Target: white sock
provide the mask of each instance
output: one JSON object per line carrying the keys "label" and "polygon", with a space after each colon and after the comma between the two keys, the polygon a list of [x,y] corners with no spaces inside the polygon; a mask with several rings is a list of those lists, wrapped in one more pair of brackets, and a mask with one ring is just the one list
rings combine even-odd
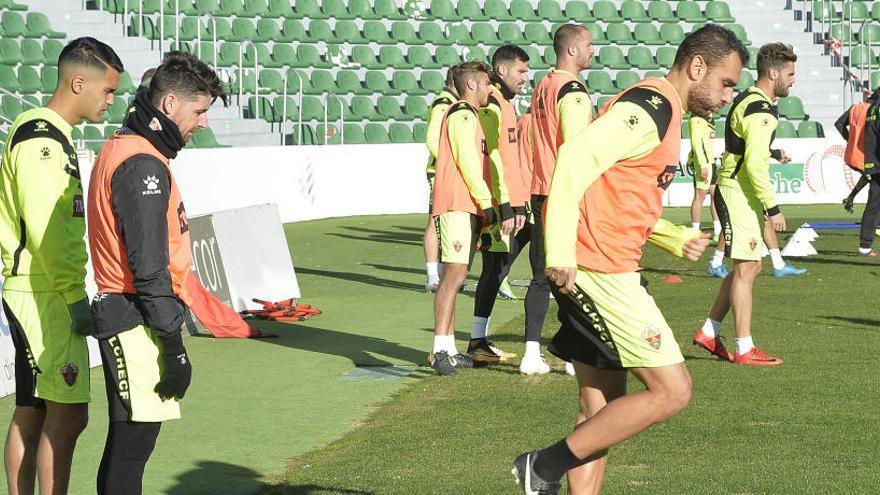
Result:
{"label": "white sock", "polygon": [[859,253],[863,254],[867,254],[871,252],[872,248],[865,248],[859,247]]}
{"label": "white sock", "polygon": [[777,248],[773,249],[768,249],[771,258],[774,269],[780,269],[784,267],[785,263],[782,257],[780,250]]}
{"label": "white sock", "polygon": [[710,267],[716,268],[722,264],[725,253],[725,251],[716,249],[713,254],[712,258],[710,260]]}
{"label": "white sock", "polygon": [[713,338],[717,337],[720,333],[722,322],[707,318],[704,323],[702,329],[703,334],[708,337]]}
{"label": "white sock", "polygon": [[696,229],[700,229],[700,222],[692,222],[692,228]]}
{"label": "white sock", "polygon": [[473,316],[473,324],[471,334],[471,339],[487,338],[488,330],[489,322],[491,317],[487,317]]}
{"label": "white sock", "polygon": [[536,341],[526,341],[525,346],[525,354],[523,359],[536,358],[540,356],[540,342]]}
{"label": "white sock", "polygon": [[722,229],[721,222],[717,220],[716,220],[714,221],[713,222],[713,231],[714,235],[718,235],[720,234]]}
{"label": "white sock", "polygon": [[748,336],[743,338],[736,338],[736,350],[737,354],[743,355],[747,353],[754,348],[752,337]]}
{"label": "white sock", "polygon": [[432,353],[436,354],[437,353],[446,350],[446,340],[445,336],[434,335],[434,337]]}
{"label": "white sock", "polygon": [[438,262],[427,262],[426,265],[427,275],[429,279],[439,279]]}
{"label": "white sock", "polygon": [[460,354],[456,347],[455,341],[455,337],[456,336],[452,335],[445,336],[446,346],[445,346],[447,351],[450,356],[454,356]]}

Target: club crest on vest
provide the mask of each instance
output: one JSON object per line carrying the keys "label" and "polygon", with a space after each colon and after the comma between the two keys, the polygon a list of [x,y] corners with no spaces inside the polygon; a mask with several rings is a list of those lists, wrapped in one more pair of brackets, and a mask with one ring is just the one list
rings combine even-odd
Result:
{"label": "club crest on vest", "polygon": [[61,367],[59,371],[67,385],[71,387],[75,384],[79,371],[77,366],[72,363],[68,363]]}

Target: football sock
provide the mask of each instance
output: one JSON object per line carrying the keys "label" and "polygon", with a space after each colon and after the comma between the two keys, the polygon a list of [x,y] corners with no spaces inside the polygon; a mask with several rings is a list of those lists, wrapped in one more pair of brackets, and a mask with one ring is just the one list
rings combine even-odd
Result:
{"label": "football sock", "polygon": [[753,337],[750,336],[741,338],[738,337],[735,339],[736,343],[736,353],[742,355],[748,353],[754,347],[752,338]]}
{"label": "football sock", "polygon": [[716,321],[710,318],[707,318],[704,323],[702,329],[703,334],[708,337],[713,338],[717,337],[720,333],[722,322]]}
{"label": "football sock", "polygon": [[102,495],[125,494],[142,495],[142,482],[145,466],[154,448],[162,424],[157,422],[146,423],[123,421],[112,421],[109,425],[104,451],[97,477],[97,494]]}
{"label": "football sock", "polygon": [[523,359],[536,358],[540,356],[540,342],[536,341],[526,341],[525,346],[525,354]]}
{"label": "football sock", "polygon": [[774,269],[781,269],[786,265],[783,259],[780,251],[777,247],[773,249],[769,249],[769,253],[771,258]]}
{"label": "football sock", "polygon": [[460,354],[456,347],[455,340],[455,335],[446,335],[445,338],[446,345],[445,347],[447,351],[450,356],[454,356]]}
{"label": "football sock", "polygon": [[700,230],[700,222],[692,222],[692,228]]}
{"label": "football sock", "polygon": [[430,279],[439,279],[439,275],[438,262],[426,262],[427,277]]}
{"label": "football sock", "polygon": [[488,329],[490,317],[473,316],[473,324],[471,334],[471,339],[486,338],[488,333]]}
{"label": "football sock", "polygon": [[581,460],[573,454],[568,445],[565,438],[551,446],[536,452],[533,467],[534,471],[542,480],[551,482],[559,480],[570,469],[582,464]]}
{"label": "football sock", "polygon": [[710,260],[710,265],[712,268],[716,268],[722,264],[725,253],[725,251],[716,249],[713,254],[712,258]]}
{"label": "football sock", "polygon": [[865,248],[859,247],[859,252],[862,254],[867,254],[871,252],[872,248]]}
{"label": "football sock", "polygon": [[713,221],[713,231],[714,235],[719,235],[722,229],[721,222],[717,220]]}
{"label": "football sock", "polygon": [[432,353],[436,354],[437,353],[446,350],[446,340],[445,336],[434,335],[434,337]]}

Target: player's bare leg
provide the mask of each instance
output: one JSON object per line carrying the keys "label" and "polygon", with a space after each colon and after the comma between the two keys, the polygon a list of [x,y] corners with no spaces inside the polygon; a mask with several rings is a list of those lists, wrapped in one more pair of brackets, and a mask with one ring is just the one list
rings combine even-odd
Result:
{"label": "player's bare leg", "polygon": [[67,494],[73,454],[78,437],[86,427],[88,419],[88,404],[64,404],[46,401],[46,412],[37,452],[37,462],[40,490],[40,494]]}
{"label": "player's bare leg", "polygon": [[450,263],[444,263],[439,285],[435,297],[435,337],[434,348],[429,359],[435,370],[442,375],[453,374],[460,361],[464,362],[468,358],[458,355],[454,342],[455,325],[454,321],[456,296],[468,273],[468,266],[464,264]]}
{"label": "player's bare leg", "polygon": [[766,219],[764,226],[763,238],[769,252],[772,262],[774,271],[773,272],[774,277],[780,277],[797,276],[805,274],[807,270],[802,268],[797,268],[790,264],[785,262],[781,254],[777,234],[770,221]]}
{"label": "player's bare leg", "polygon": [[698,229],[701,222],[702,210],[705,199],[709,191],[694,188],[694,194],[691,206],[691,214],[692,224]]}
{"label": "player's bare leg", "polygon": [[23,406],[16,406],[7,434],[4,453],[8,490],[11,495],[28,494],[34,494],[37,465],[37,453],[42,428],[47,410]]}
{"label": "player's bare leg", "polygon": [[[621,370],[609,370],[599,369],[579,362],[573,361],[579,383],[579,398],[580,408],[577,420],[576,426],[581,424],[593,417],[610,402],[626,394],[626,372]],[[567,476],[570,495],[599,495],[603,481],[608,459],[607,454],[596,458],[589,462],[568,471]]]}

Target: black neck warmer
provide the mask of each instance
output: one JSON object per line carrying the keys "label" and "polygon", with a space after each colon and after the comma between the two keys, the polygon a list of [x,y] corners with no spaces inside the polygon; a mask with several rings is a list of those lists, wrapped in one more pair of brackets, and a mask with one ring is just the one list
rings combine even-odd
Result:
{"label": "black neck warmer", "polygon": [[124,125],[136,133],[147,139],[153,146],[169,159],[175,158],[177,153],[186,145],[176,124],[150,103],[147,90],[140,90],[136,95],[135,100],[125,119]]}
{"label": "black neck warmer", "polygon": [[509,101],[513,99],[516,95],[512,92],[508,90],[506,86],[501,79],[497,74],[493,72],[490,79],[492,84],[501,92],[505,99]]}

